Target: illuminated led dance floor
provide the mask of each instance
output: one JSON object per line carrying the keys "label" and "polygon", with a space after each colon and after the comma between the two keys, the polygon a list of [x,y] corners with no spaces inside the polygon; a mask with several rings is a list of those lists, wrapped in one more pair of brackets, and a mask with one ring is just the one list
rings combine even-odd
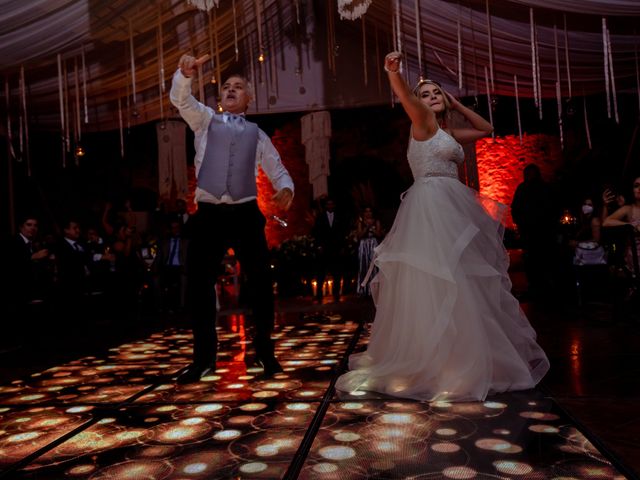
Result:
{"label": "illuminated led dance floor", "polygon": [[285,372],[269,379],[262,378],[260,368],[245,368],[244,357],[247,342],[243,315],[229,315],[220,331],[220,352],[217,372],[192,385],[176,385],[174,380],[191,359],[191,339],[189,330],[172,329],[111,349],[107,356],[81,358],[0,387],[0,478],[23,479],[281,479],[558,479],[625,479],[624,471],[604,452],[599,450],[553,400],[537,390],[492,396],[484,403],[430,403],[400,400],[369,393],[337,398],[332,385],[344,367],[348,354],[365,346],[368,334],[356,319],[318,313],[278,315],[277,353]]}

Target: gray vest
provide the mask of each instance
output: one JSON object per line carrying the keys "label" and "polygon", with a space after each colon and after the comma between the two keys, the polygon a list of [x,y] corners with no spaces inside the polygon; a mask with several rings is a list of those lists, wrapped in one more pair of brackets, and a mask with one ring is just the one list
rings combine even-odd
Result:
{"label": "gray vest", "polygon": [[198,175],[198,187],[219,198],[227,192],[234,200],[257,195],[255,171],[256,167],[256,153],[258,141],[258,128],[257,124],[247,121],[242,116],[240,120],[235,115],[225,124],[222,114],[214,114],[208,128],[206,149]]}

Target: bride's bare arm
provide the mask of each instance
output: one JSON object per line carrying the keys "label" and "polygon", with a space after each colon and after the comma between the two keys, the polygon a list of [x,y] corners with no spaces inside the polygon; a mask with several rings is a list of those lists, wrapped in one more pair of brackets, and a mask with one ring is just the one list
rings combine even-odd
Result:
{"label": "bride's bare arm", "polygon": [[464,116],[467,121],[471,124],[473,128],[454,128],[450,130],[455,139],[460,143],[470,143],[491,134],[494,129],[491,123],[475,112],[464,105],[454,97],[448,93],[445,92],[449,100],[451,106],[451,110],[455,110]]}
{"label": "bride's bare arm", "polygon": [[389,80],[392,88],[412,122],[412,131],[415,138],[429,138],[438,130],[438,125],[435,113],[415,96],[400,73],[401,55],[399,52],[392,52],[386,55],[384,67],[388,74]]}

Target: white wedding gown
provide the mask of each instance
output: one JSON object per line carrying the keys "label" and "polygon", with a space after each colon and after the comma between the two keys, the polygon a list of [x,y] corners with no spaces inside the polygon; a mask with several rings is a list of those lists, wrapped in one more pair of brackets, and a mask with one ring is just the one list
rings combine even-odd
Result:
{"label": "white wedding gown", "polygon": [[350,371],[338,378],[336,388],[343,392],[374,391],[394,396],[423,400],[467,401],[484,400],[488,394],[533,388],[547,372],[550,363],[536,341],[536,334],[510,291],[512,286],[507,273],[508,256],[502,242],[503,227],[495,215],[490,215],[475,191],[458,181],[457,166],[464,158],[462,147],[440,128],[431,139],[424,141],[409,140],[408,159],[415,181],[404,195],[391,230],[376,250],[375,265],[380,269],[372,281],[372,294],[377,307],[367,351],[352,355],[349,360]]}

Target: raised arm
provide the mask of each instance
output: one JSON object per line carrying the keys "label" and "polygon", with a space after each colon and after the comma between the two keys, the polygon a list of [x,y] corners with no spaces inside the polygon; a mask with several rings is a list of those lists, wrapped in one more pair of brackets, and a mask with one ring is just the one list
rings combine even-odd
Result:
{"label": "raised arm", "polygon": [[191,92],[191,76],[196,73],[198,68],[209,58],[209,55],[205,55],[197,59],[189,55],[185,54],[180,59],[178,68],[173,77],[170,93],[170,99],[172,104],[179,110],[180,114],[194,132],[203,128],[207,125],[211,114],[207,111],[207,107],[196,99]]}
{"label": "raised arm", "polygon": [[412,133],[416,139],[424,140],[429,138],[434,135],[438,128],[438,123],[435,113],[425,104],[420,101],[413,93],[400,72],[401,56],[400,52],[391,52],[385,56],[384,70],[388,73],[389,81],[393,91],[400,101],[405,111],[410,118],[412,123]]}
{"label": "raised arm", "polygon": [[606,217],[603,223],[604,228],[605,227],[620,226],[630,224],[628,220],[630,218],[631,210],[631,205],[624,205],[610,215]]}

